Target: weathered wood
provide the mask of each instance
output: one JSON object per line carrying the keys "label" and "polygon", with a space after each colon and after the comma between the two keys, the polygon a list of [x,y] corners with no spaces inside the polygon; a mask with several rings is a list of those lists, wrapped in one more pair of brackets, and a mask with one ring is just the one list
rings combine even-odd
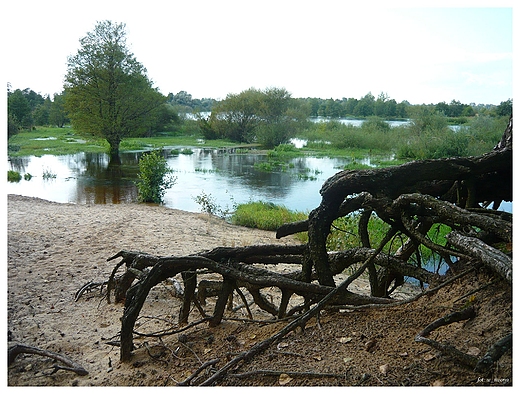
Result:
{"label": "weathered wood", "polygon": [[[222,275],[225,281],[240,281],[254,286],[277,287],[300,294],[312,295],[316,296],[316,302],[329,294],[334,288],[312,283],[302,282],[270,271],[231,261],[219,263],[205,257],[195,255],[182,257],[158,257],[138,252],[122,251],[116,255],[127,260],[136,260],[145,265],[150,265],[144,260],[149,259],[155,263],[147,275],[141,279],[127,291],[124,311],[122,319],[121,336],[121,361],[130,361],[133,347],[133,330],[136,320],[151,289],[159,283],[180,273],[200,269],[206,269]],[[340,293],[335,293],[335,302],[356,305],[372,303],[392,303],[391,299],[362,296],[346,290]],[[221,321],[220,309],[217,309],[214,322]],[[225,291],[229,294],[228,287]],[[275,315],[279,312],[275,309]]]}
{"label": "weathered wood", "polygon": [[184,285],[183,301],[179,313],[179,325],[186,325],[188,322],[189,313],[191,308],[191,304],[193,300],[197,286],[197,275],[195,271],[185,271],[181,273]]}
{"label": "weathered wood", "polygon": [[8,365],[11,365],[15,360],[18,355],[23,353],[40,355],[51,358],[58,361],[62,362],[66,366],[54,365],[54,372],[58,370],[66,370],[74,372],[79,375],[82,376],[88,375],[88,371],[80,365],[69,358],[60,354],[46,350],[31,346],[20,344],[18,344],[8,349]]}
{"label": "weathered wood", "polygon": [[492,368],[493,364],[497,361],[508,351],[512,349],[512,333],[509,334],[502,338],[490,347],[486,353],[477,363],[474,369],[475,372],[483,373],[488,371]]}
{"label": "weathered wood", "polygon": [[447,240],[453,245],[472,257],[483,263],[497,274],[512,284],[513,273],[512,272],[512,259],[506,255],[506,254],[476,238],[465,236],[456,231],[453,231],[446,235]]}
{"label": "weathered wood", "polygon": [[432,339],[426,338],[431,332],[440,327],[457,322],[474,318],[476,315],[475,311],[473,307],[469,307],[463,310],[451,313],[443,317],[438,319],[430,324],[419,333],[418,333],[414,340],[417,342],[426,344],[457,360],[461,363],[472,368],[474,368],[477,364],[477,358],[468,354],[462,352],[450,344],[445,343],[441,343]]}

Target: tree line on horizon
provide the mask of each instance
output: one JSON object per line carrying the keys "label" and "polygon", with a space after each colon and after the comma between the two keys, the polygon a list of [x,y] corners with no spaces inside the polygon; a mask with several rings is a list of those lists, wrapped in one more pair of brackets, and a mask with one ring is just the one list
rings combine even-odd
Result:
{"label": "tree line on horizon", "polygon": [[[332,99],[327,99],[311,97],[305,98],[292,98],[303,110],[308,117],[318,117],[337,118],[354,117],[365,118],[371,116],[376,116],[388,119],[406,119],[410,117],[410,109],[420,107],[428,107],[450,118],[470,117],[475,115],[508,116],[512,111],[512,99],[505,100],[498,105],[488,104],[464,104],[454,99],[450,103],[442,102],[435,104],[411,104],[405,100],[399,103],[382,92],[376,99],[370,92],[359,99],[352,98]],[[52,97],[38,93],[29,88],[12,90],[10,84],[7,86],[9,124],[22,129],[29,129],[33,126],[48,126],[63,127],[71,122],[64,107],[64,93],[55,93]],[[195,99],[187,91],[180,91],[176,94],[168,93],[165,101],[177,115],[204,113],[211,113],[215,105],[225,100],[218,100],[210,98]],[[226,100],[235,95],[229,93]]]}
{"label": "tree line on horizon", "polygon": [[188,120],[184,114],[195,114],[195,121],[205,138],[224,138],[239,142],[258,142],[270,147],[284,142],[305,119],[319,116],[331,118],[353,117],[366,118],[374,116],[385,119],[408,119],[419,109],[424,108],[451,118],[472,117],[476,115],[507,116],[512,112],[512,98],[497,105],[486,105],[464,104],[454,100],[448,103],[413,105],[406,101],[398,103],[383,92],[376,97],[370,92],[358,99],[293,98],[285,88],[248,89],[236,94],[231,93],[219,101],[209,98],[195,99],[186,90],[164,96],[154,87],[143,65],[137,61],[126,45],[125,25],[105,21],[97,23],[93,30],[80,40],[80,50],[69,58],[63,93],[43,96],[29,88],[13,90],[8,83],[8,138],[22,129],[29,130],[36,126],[48,126],[63,127],[70,123],[77,132],[101,136],[108,141],[111,153],[118,154],[121,139],[129,137],[150,136],[178,130],[180,124]]}

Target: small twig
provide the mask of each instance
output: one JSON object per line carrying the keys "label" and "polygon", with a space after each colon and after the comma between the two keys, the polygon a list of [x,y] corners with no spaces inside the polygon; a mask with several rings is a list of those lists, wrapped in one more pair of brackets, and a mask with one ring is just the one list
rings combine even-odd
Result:
{"label": "small twig", "polygon": [[177,334],[184,331],[196,326],[209,320],[210,318],[208,317],[189,324],[181,328],[176,329],[172,330],[164,330],[156,332],[145,334],[147,333],[141,333],[137,331],[133,331],[134,334],[143,337],[162,337],[164,336]]}
{"label": "small twig", "polygon": [[274,352],[275,354],[298,357],[304,358],[309,356],[307,356],[299,353],[294,352],[282,351],[276,351]]}
{"label": "small twig", "polygon": [[246,309],[249,319],[253,320],[253,316],[248,304],[247,300],[244,294],[240,289],[237,285],[235,289],[242,301]]}
{"label": "small twig", "polygon": [[485,289],[486,288],[499,282],[499,280],[495,280],[495,281],[490,282],[479,287],[478,288],[471,291],[456,299],[453,303],[455,303],[461,300],[478,292]]}
{"label": "small twig", "polygon": [[178,343],[190,351],[197,359],[201,364],[202,361],[198,355],[197,355],[195,351],[186,344],[180,341]]}
{"label": "small twig", "polygon": [[216,364],[221,360],[217,358],[217,359],[210,360],[204,363],[191,375],[188,378],[183,381],[177,383],[178,386],[189,386],[191,381],[196,377],[205,369]]}

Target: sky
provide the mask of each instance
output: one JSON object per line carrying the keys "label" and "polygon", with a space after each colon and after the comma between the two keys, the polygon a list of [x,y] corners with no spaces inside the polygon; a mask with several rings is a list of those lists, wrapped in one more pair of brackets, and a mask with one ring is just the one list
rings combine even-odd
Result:
{"label": "sky", "polygon": [[398,102],[405,100],[413,104],[459,101],[463,103],[497,104],[513,97],[513,1],[491,0],[414,1],[278,0],[249,1],[215,0],[150,0],[146,1],[92,0],[88,1],[27,0],[2,2],[0,6],[4,19],[2,72],[13,90],[29,88],[43,95],[62,92],[68,56],[76,54],[80,46],[79,39],[94,29],[97,21],[108,20],[126,24],[127,45],[138,61],[146,67],[148,76],[163,94],[186,91],[196,98],[224,99],[228,93],[238,93],[252,87],[259,89],[271,87],[285,88],[295,97],[360,98],[371,92],[376,98],[381,92]]}

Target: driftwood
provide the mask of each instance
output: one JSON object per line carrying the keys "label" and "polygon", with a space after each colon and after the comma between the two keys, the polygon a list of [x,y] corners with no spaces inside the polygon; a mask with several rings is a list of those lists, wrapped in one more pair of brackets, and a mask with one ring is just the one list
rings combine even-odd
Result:
{"label": "driftwood", "polygon": [[8,349],[8,365],[10,365],[14,362],[18,355],[23,353],[30,354],[35,354],[51,358],[65,364],[64,366],[60,365],[54,365],[53,367],[54,369],[52,373],[54,373],[59,370],[65,370],[74,372],[79,375],[82,376],[88,375],[88,371],[83,368],[83,367],[67,357],[57,353],[45,350],[36,347],[20,344],[18,344]]}

